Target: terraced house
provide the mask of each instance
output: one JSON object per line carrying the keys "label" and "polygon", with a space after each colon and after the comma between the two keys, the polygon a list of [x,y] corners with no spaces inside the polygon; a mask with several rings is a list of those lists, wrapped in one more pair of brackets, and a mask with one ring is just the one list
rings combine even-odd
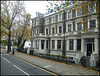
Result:
{"label": "terraced house", "polygon": [[[96,64],[99,59],[99,24],[99,20],[98,22],[99,16],[99,6],[98,2],[94,3],[90,6],[87,6],[84,3],[83,6],[79,8],[80,2],[79,2],[77,7],[72,9],[70,8],[74,7],[73,4],[73,2],[69,1],[70,4],[67,4],[68,9],[66,9],[65,13],[62,9],[62,11],[54,12],[54,9],[52,9],[48,11],[49,13],[44,15],[38,12],[36,13],[36,17],[32,19],[32,30],[31,45],[31,49],[35,50],[32,52],[35,54],[44,53],[48,53],[56,55],[65,55],[69,57],[69,58],[77,63],[79,63],[82,57],[85,57],[90,60],[91,66],[96,66]],[[84,6],[85,5],[86,9],[83,8]],[[87,12],[89,11],[90,13]],[[60,8],[59,6],[58,8]],[[95,7],[97,8],[94,8]],[[62,14],[59,14],[60,13]]]}

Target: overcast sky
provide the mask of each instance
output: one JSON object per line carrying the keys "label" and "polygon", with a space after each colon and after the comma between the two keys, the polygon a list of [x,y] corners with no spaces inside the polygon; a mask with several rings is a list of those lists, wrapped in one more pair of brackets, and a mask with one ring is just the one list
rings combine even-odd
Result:
{"label": "overcast sky", "polygon": [[46,9],[47,9],[46,5],[48,4],[47,1],[24,1],[25,5],[26,12],[31,14],[31,18],[35,17],[36,16],[36,12],[39,12],[44,14],[45,12],[46,14]]}

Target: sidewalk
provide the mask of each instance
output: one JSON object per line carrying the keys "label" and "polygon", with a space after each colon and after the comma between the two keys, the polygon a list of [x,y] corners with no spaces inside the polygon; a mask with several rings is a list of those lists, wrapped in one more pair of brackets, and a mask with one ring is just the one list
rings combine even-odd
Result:
{"label": "sidewalk", "polygon": [[34,56],[29,55],[19,52],[16,51],[14,55],[15,56],[25,60],[29,62],[39,66],[47,69],[48,70],[52,71],[61,75],[99,75],[99,73],[95,72],[97,71],[87,69],[85,68],[80,66],[80,67],[67,64],[53,61],[49,60]]}
{"label": "sidewalk", "polygon": [[81,66],[75,66],[68,64],[58,62],[50,60],[45,59],[38,57],[29,55],[19,52],[16,51],[14,55],[14,56],[19,57],[19,58],[27,61],[34,64],[44,68],[51,71],[61,75],[99,75],[99,73],[93,70],[87,69]]}

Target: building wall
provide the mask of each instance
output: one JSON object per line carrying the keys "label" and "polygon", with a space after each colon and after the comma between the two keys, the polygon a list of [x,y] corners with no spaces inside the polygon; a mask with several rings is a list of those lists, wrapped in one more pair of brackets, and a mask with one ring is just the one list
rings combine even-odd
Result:
{"label": "building wall", "polygon": [[[32,40],[36,41],[34,40],[37,39],[39,40],[39,49],[36,49],[34,50],[39,52],[37,53],[48,53],[48,49],[41,50],[41,40],[50,40],[49,42],[50,46],[49,51],[50,49],[50,54],[61,55],[62,55],[63,47],[63,41],[65,36],[65,46],[66,56],[73,57],[73,59],[74,61],[78,54],[80,59],[83,56],[87,56],[86,53],[87,51],[85,50],[86,46],[85,41],[88,37],[89,39],[93,38],[94,40],[94,47],[95,47],[99,48],[97,46],[99,45],[97,41],[98,41],[98,33],[99,33],[98,29],[94,29],[93,31],[90,31],[88,27],[89,21],[89,19],[97,18],[97,22],[96,27],[98,28],[99,23],[98,20],[99,19],[98,14],[98,9],[96,9],[96,13],[91,14],[93,15],[88,14],[88,7],[87,5],[83,5],[82,8],[82,16],[77,17],[76,14],[77,9],[73,9],[72,12],[72,17],[71,19],[67,19],[68,15],[67,13],[69,12],[66,10],[65,18],[65,22],[66,26],[64,28],[63,25],[63,19],[64,17],[62,12],[62,19],[60,22],[58,17],[59,13],[60,12],[53,14],[49,15],[44,17],[44,19],[43,18],[38,19],[40,20],[40,26],[38,26],[40,31],[39,30],[39,35],[34,36],[33,38],[36,38]],[[83,22],[82,26],[82,30],[80,31],[75,30],[77,29],[76,25],[81,19],[82,24]],[[79,52],[77,49],[77,39],[81,39],[81,49]],[[73,39],[73,50],[69,50],[69,39]],[[61,40],[61,50],[57,49],[57,40]],[[71,22],[72,26],[71,24],[72,29],[71,32],[69,32],[67,31],[68,27],[68,23],[69,25]],[[52,35],[52,31],[51,29],[54,25],[55,27],[55,34]],[[55,49],[52,49],[52,40],[56,41],[55,42]],[[62,26],[62,32],[61,34],[57,33],[59,32],[59,26]],[[98,54],[98,52],[100,50],[97,49],[96,48],[94,52],[92,52],[92,54],[96,53],[94,54]],[[54,16],[55,14],[55,23],[52,23],[52,16]],[[45,19],[48,18],[49,18],[49,24],[46,25],[45,23],[46,21]],[[49,34],[47,36],[45,33],[46,29],[45,31],[46,28],[50,29],[48,30]],[[64,34],[63,29],[66,28],[66,30]],[[36,31],[36,26],[34,28]],[[46,42],[44,46],[46,47]],[[96,3],[97,5],[98,6],[98,3]],[[98,8],[100,7],[96,7]],[[41,39],[38,39],[39,38]]]}

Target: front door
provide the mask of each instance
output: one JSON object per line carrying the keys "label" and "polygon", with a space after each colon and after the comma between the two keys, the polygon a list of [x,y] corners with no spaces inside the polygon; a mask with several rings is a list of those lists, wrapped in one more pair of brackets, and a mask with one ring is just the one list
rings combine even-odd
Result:
{"label": "front door", "polygon": [[87,56],[90,56],[92,52],[92,44],[87,44]]}

